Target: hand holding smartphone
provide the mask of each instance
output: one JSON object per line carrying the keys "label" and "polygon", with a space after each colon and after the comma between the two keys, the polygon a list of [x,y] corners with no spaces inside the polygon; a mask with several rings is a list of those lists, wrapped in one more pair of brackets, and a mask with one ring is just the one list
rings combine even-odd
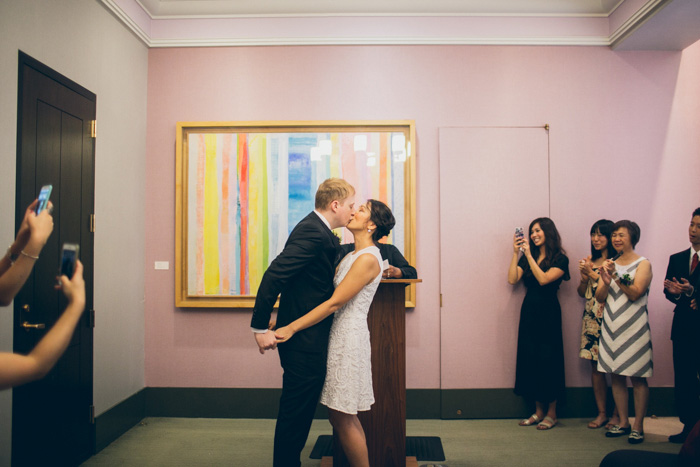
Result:
{"label": "hand holding smartphone", "polygon": [[52,189],[52,185],[44,185],[41,189],[39,194],[38,201],[35,212],[38,216],[48,205],[48,204]]}
{"label": "hand holding smartphone", "polygon": [[79,248],[79,244],[74,244],[64,243],[62,249],[61,255],[60,270],[60,275],[64,275],[71,279],[75,271],[76,262],[78,258]]}

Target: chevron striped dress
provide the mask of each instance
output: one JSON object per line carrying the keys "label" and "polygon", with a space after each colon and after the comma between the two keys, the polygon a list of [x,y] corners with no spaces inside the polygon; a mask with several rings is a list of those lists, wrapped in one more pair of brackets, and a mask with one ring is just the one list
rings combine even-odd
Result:
{"label": "chevron striped dress", "polygon": [[[648,291],[641,297],[632,303],[615,282],[612,280],[605,305],[603,324],[600,337],[598,365],[598,370],[603,372],[636,377],[651,377],[653,372],[652,347],[647,307]],[[622,266],[616,264],[616,269],[619,276],[627,274],[633,279],[640,263],[647,258],[641,257],[631,264]]]}

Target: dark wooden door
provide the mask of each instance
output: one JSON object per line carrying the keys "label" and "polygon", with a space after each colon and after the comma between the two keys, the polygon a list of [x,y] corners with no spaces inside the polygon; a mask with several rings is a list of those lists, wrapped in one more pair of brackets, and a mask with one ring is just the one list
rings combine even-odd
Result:
{"label": "dark wooden door", "polygon": [[[12,465],[76,465],[90,456],[94,449],[93,388],[93,235],[91,225],[94,203],[94,140],[92,136],[92,126],[96,110],[96,96],[88,91],[21,52],[19,62],[18,136],[16,227],[20,225],[26,207],[36,198],[41,187],[46,184],[54,185],[51,200],[54,205],[54,229],[37,262],[31,276],[14,301],[14,352],[28,353],[56,321],[67,304],[63,295],[54,289],[62,243],[79,243],[86,285],[86,310],[64,355],[45,379],[13,389]],[[26,329],[22,323],[46,325],[44,329]]]}

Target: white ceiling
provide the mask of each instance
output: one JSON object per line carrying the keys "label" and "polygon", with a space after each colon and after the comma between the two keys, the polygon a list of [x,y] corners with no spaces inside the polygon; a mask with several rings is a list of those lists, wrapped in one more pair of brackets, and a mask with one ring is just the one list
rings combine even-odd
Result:
{"label": "white ceiling", "polygon": [[139,0],[142,6],[152,18],[241,16],[278,15],[356,15],[381,14],[412,15],[416,14],[429,15],[544,15],[562,16],[571,15],[608,16],[624,0]]}
{"label": "white ceiling", "polygon": [[529,45],[609,46],[623,50],[681,50],[700,39],[700,0],[98,0],[150,47],[253,46],[280,45],[375,45],[390,44]]}

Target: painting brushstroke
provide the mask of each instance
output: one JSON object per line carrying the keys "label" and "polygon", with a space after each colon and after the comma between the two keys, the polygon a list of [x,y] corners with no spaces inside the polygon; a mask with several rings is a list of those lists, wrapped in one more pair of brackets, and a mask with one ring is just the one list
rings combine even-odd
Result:
{"label": "painting brushstroke", "polygon": [[217,182],[216,135],[209,134],[205,136],[206,154],[204,189],[204,212],[203,235],[204,259],[204,289],[206,294],[220,294],[219,283],[219,256],[218,252],[219,206],[218,181]]}

